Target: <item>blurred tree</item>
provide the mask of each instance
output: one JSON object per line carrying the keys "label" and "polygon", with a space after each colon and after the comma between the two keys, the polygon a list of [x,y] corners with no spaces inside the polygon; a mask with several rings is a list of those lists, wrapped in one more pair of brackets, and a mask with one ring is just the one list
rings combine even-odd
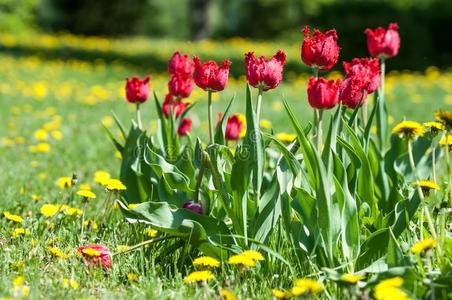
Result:
{"label": "blurred tree", "polygon": [[0,0],[0,32],[7,32],[20,33],[27,32],[33,30],[36,25],[35,14],[37,4],[39,0]]}
{"label": "blurred tree", "polygon": [[198,40],[209,37],[211,33],[211,22],[213,10],[213,0],[190,0],[190,9],[191,31],[191,36],[193,40]]}

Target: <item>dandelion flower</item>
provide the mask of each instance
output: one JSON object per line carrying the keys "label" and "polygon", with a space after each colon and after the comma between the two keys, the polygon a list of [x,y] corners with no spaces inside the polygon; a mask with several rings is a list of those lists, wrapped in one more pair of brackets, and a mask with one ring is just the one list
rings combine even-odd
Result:
{"label": "dandelion flower", "polygon": [[22,223],[23,222],[23,218],[21,216],[12,214],[6,211],[4,212],[3,213],[4,217],[8,220],[18,223]]}
{"label": "dandelion flower", "polygon": [[49,247],[48,250],[51,255],[56,258],[64,258],[64,254],[61,249],[60,249],[56,247]]}
{"label": "dandelion flower", "polygon": [[46,217],[52,217],[58,213],[59,211],[59,206],[51,204],[44,204],[40,209],[40,213]]}
{"label": "dandelion flower", "polygon": [[11,235],[13,238],[17,238],[23,236],[29,236],[31,233],[29,229],[21,228],[17,228],[12,231]]}
{"label": "dandelion flower", "polygon": [[290,292],[276,289],[272,289],[272,294],[274,298],[281,299],[288,299],[292,297],[292,294]]}
{"label": "dandelion flower", "polygon": [[295,283],[293,288],[292,289],[291,294],[294,296],[301,296],[307,294],[313,294],[321,292],[323,288],[322,284],[315,280],[311,279],[298,279]]}
{"label": "dandelion flower", "polygon": [[443,131],[446,129],[444,124],[439,122],[427,122],[423,124],[424,128],[428,129],[432,135],[435,135],[441,131]]}
{"label": "dandelion flower", "polygon": [[359,281],[360,281],[365,278],[365,274],[348,274],[350,273],[341,275],[340,280],[347,283],[351,284],[355,284]]}
{"label": "dandelion flower", "polygon": [[440,139],[439,144],[439,145],[443,147],[447,145],[446,144],[450,147],[452,146],[452,134],[448,134],[447,136],[444,136]]}
{"label": "dandelion flower", "polygon": [[224,289],[221,289],[220,293],[220,297],[223,299],[228,300],[237,300],[237,296],[230,291],[226,289],[222,288]]}
{"label": "dandelion flower", "polygon": [[63,135],[61,131],[59,130],[54,130],[51,132],[51,136],[54,137],[52,138],[58,141],[60,141],[63,137]]}
{"label": "dandelion flower", "polygon": [[244,267],[255,267],[256,265],[256,261],[246,256],[244,256],[240,254],[229,257],[228,261],[228,264],[235,265],[240,265]]}
{"label": "dandelion flower", "polygon": [[437,241],[429,238],[430,239],[425,239],[420,241],[416,243],[412,246],[411,251],[415,254],[420,254],[428,250],[432,249],[437,246]]}
{"label": "dandelion flower", "polygon": [[81,189],[82,190],[77,191],[77,195],[78,195],[86,199],[94,199],[96,198],[96,194],[89,190],[85,190]]}
{"label": "dandelion flower", "polygon": [[184,280],[185,283],[206,282],[215,278],[212,272],[210,271],[194,271],[185,277]]}
{"label": "dandelion flower", "polygon": [[32,153],[45,153],[49,152],[51,148],[49,144],[47,143],[39,143],[35,145],[32,145],[29,147],[29,151]]}
{"label": "dandelion flower", "polygon": [[438,190],[440,190],[440,186],[435,182],[430,180],[417,180],[419,181],[415,182],[415,185],[419,186],[425,192],[423,193],[428,192],[433,189]]}
{"label": "dandelion flower", "polygon": [[138,274],[132,272],[128,272],[130,273],[127,273],[127,278],[129,282],[137,282],[139,281],[139,277]]}
{"label": "dandelion flower", "polygon": [[263,129],[270,129],[272,127],[272,123],[268,120],[267,119],[263,119],[258,123],[260,123],[260,127]]}
{"label": "dandelion flower", "polygon": [[94,181],[99,184],[103,185],[107,185],[106,184],[110,178],[111,178],[109,173],[105,171],[96,171],[95,174]]}
{"label": "dandelion flower", "polygon": [[156,237],[158,233],[158,231],[154,229],[150,228],[151,229],[144,229],[143,233],[149,237],[152,238]]}
{"label": "dandelion flower", "polygon": [[78,282],[72,279],[65,278],[63,281],[63,288],[69,288],[69,287],[73,289],[74,290],[76,290],[77,289],[79,285]]}
{"label": "dandelion flower", "polygon": [[263,255],[259,252],[254,250],[247,250],[243,252],[240,254],[256,261],[264,261],[265,259]]}
{"label": "dandelion flower", "polygon": [[377,284],[374,291],[374,296],[376,300],[409,300],[410,298],[403,291],[399,289],[403,284],[403,279],[400,277],[395,277],[393,278],[384,280]]}
{"label": "dandelion flower", "polygon": [[402,121],[393,128],[392,132],[394,135],[398,135],[400,138],[413,139],[417,137],[422,136],[424,133],[424,128],[420,123],[413,121]]}
{"label": "dandelion flower", "polygon": [[72,185],[72,177],[66,176],[62,177],[61,177],[57,180],[57,184],[61,189],[70,188]]}
{"label": "dandelion flower", "polygon": [[293,142],[296,138],[296,136],[295,134],[291,134],[283,132],[279,133],[277,133],[276,136],[277,139],[284,143],[289,143]]}
{"label": "dandelion flower", "polygon": [[46,130],[42,129],[39,129],[35,131],[34,134],[35,139],[40,141],[44,141],[48,140],[48,132]]}
{"label": "dandelion flower", "polygon": [[107,189],[111,191],[117,191],[124,190],[128,189],[126,187],[120,180],[116,179],[109,179],[105,184]]}
{"label": "dandelion flower", "polygon": [[217,259],[207,256],[197,257],[193,262],[193,265],[196,267],[200,267],[207,268],[211,267],[214,268],[218,267],[220,264],[220,263]]}
{"label": "dandelion flower", "polygon": [[435,118],[437,121],[442,123],[446,125],[445,126],[449,128],[452,127],[452,111],[437,111],[435,114]]}

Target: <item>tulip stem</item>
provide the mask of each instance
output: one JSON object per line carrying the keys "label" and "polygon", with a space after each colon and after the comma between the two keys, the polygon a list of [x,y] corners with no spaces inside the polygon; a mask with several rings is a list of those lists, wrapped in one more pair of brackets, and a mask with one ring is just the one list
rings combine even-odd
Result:
{"label": "tulip stem", "polygon": [[203,152],[201,152],[201,161],[199,169],[199,172],[196,181],[195,191],[194,200],[195,203],[199,203],[199,195],[200,187],[202,182],[202,178],[203,178],[206,161],[206,158]]}
{"label": "tulip stem", "polygon": [[208,93],[208,114],[209,132],[210,144],[213,144],[213,135],[212,118],[212,91],[209,90]]}
{"label": "tulip stem", "polygon": [[[437,236],[435,228],[429,211],[424,200],[424,195],[421,187],[419,184],[419,179],[417,175],[417,172],[413,154],[412,147],[412,142],[409,138],[407,141],[409,159],[412,171],[414,175],[414,179],[417,187],[417,191],[419,195],[420,200],[420,204],[422,208],[422,212],[420,213],[425,214],[425,215],[429,229],[433,238],[437,240]],[[422,223],[421,225],[421,231],[422,229]]]}
{"label": "tulip stem", "polygon": [[120,254],[124,254],[133,251],[146,245],[149,244],[165,240],[173,238],[176,238],[176,236],[172,235],[168,236],[166,236],[158,238],[156,238],[144,241],[128,248],[127,250],[123,251],[119,251],[111,254],[112,257]]}
{"label": "tulip stem", "polygon": [[323,110],[321,109],[316,109],[315,112],[316,112],[317,126],[317,132],[316,139],[317,149],[320,153],[322,146],[322,126],[323,114]]}
{"label": "tulip stem", "polygon": [[141,115],[140,108],[140,103],[137,103],[136,106],[136,114],[137,124],[139,129],[142,129]]}
{"label": "tulip stem", "polygon": [[258,126],[259,126],[260,118],[261,105],[263,94],[263,87],[259,86],[258,91],[256,107],[256,118]]}
{"label": "tulip stem", "polygon": [[363,128],[365,128],[367,123],[367,102],[365,102],[362,106],[362,120]]}
{"label": "tulip stem", "polygon": [[385,59],[381,57],[380,62],[380,87],[378,91],[378,100],[377,121],[377,136],[379,140],[380,147],[383,151],[385,144],[386,132],[383,132],[383,129],[387,123],[385,108],[385,71]]}

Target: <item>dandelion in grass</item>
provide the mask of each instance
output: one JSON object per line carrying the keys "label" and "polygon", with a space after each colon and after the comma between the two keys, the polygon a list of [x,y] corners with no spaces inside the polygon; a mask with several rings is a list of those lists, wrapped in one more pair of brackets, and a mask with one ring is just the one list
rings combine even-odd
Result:
{"label": "dandelion in grass", "polygon": [[288,133],[282,132],[281,133],[277,133],[276,136],[277,139],[284,143],[289,143],[293,142],[296,138],[296,136],[297,135]]}
{"label": "dandelion in grass", "polygon": [[435,136],[440,132],[445,130],[446,129],[444,124],[439,122],[434,122],[427,122],[423,124],[424,128],[432,135]]}
{"label": "dandelion in grass", "polygon": [[393,278],[384,280],[377,284],[374,290],[374,296],[376,300],[407,300],[412,299],[408,295],[399,288],[403,286],[403,279],[400,277],[395,277]]}
{"label": "dandelion in grass", "polygon": [[58,258],[62,258],[62,259],[66,258],[66,257],[61,249],[60,249],[56,247],[48,247],[48,251],[52,257]]}
{"label": "dandelion in grass", "polygon": [[422,190],[424,194],[425,195],[427,196],[429,194],[430,190],[440,190],[440,186],[435,182],[430,180],[419,180],[415,182],[414,185],[421,187]]}
{"label": "dandelion in grass", "polygon": [[72,177],[66,176],[62,177],[60,177],[56,182],[58,186],[62,189],[64,189],[72,187]]}
{"label": "dandelion in grass", "polygon": [[452,111],[444,111],[440,110],[435,113],[435,119],[439,122],[443,123],[447,128],[451,128],[452,126]]}
{"label": "dandelion in grass", "polygon": [[143,232],[145,235],[151,238],[153,238],[157,236],[158,232],[157,230],[150,228],[152,229],[144,229]]}
{"label": "dandelion in grass", "polygon": [[290,292],[277,289],[272,289],[272,294],[274,298],[279,299],[288,299],[292,297],[292,294]]}
{"label": "dandelion in grass", "polygon": [[80,216],[84,213],[83,212],[81,209],[77,208],[70,207],[65,210],[66,215],[71,216]]}
{"label": "dandelion in grass", "polygon": [[78,195],[84,198],[85,199],[94,199],[96,198],[96,194],[89,190],[85,190],[81,189],[82,190],[77,191],[77,195]]}
{"label": "dandelion in grass", "polygon": [[234,255],[228,258],[228,264],[234,265],[238,265],[244,267],[254,267],[256,266],[256,262],[255,260],[250,258],[251,257],[244,256],[240,254],[236,255]]}
{"label": "dandelion in grass", "polygon": [[108,172],[104,171],[96,171],[95,174],[94,181],[99,184],[105,186],[107,183],[111,178],[110,174]]}
{"label": "dandelion in grass", "polygon": [[220,263],[221,262],[216,259],[208,256],[197,257],[193,262],[193,265],[198,268],[214,268],[219,267]]}
{"label": "dandelion in grass", "polygon": [[23,222],[23,218],[21,216],[9,213],[10,212],[6,211],[4,212],[3,213],[3,214],[5,218],[6,219],[13,222],[17,223],[21,223]]}
{"label": "dandelion in grass", "polygon": [[393,128],[392,132],[394,135],[398,135],[400,138],[404,138],[410,140],[414,139],[420,136],[423,136],[424,132],[424,128],[420,123],[413,121],[402,121]]}
{"label": "dandelion in grass", "polygon": [[205,271],[195,271],[191,273],[184,278],[184,282],[186,283],[190,283],[207,282],[215,278],[212,272],[207,270],[203,270]]}
{"label": "dandelion in grass", "polygon": [[139,280],[139,275],[133,272],[129,272],[128,274],[127,272],[127,280],[130,282],[138,282]]}
{"label": "dandelion in grass", "polygon": [[72,279],[65,278],[64,280],[63,278],[63,288],[70,288],[74,290],[76,290],[79,286],[78,282]]}
{"label": "dandelion in grass", "polygon": [[90,191],[92,190],[91,185],[87,183],[82,183],[84,184],[80,184],[80,190],[85,190]]}
{"label": "dandelion in grass", "polygon": [[418,242],[413,245],[411,249],[412,253],[417,254],[421,254],[427,251],[436,247],[437,243],[437,241],[433,239],[429,238],[430,239],[425,239]]}
{"label": "dandelion in grass", "polygon": [[18,276],[14,278],[12,283],[13,287],[13,289],[12,293],[15,298],[25,298],[29,296],[30,292],[30,287],[25,284],[25,278],[22,276]]}
{"label": "dandelion in grass", "polygon": [[266,119],[261,119],[263,120],[260,120],[259,124],[262,129],[271,129],[272,125],[271,121],[270,121]]}
{"label": "dandelion in grass", "polygon": [[452,146],[452,134],[448,134],[447,136],[444,136],[440,139],[439,144],[441,147],[445,147],[447,145],[449,148],[449,152]]}
{"label": "dandelion in grass", "polygon": [[323,285],[317,281],[312,279],[297,279],[291,291],[292,296],[303,296],[309,294],[314,294],[319,293],[323,291]]}
{"label": "dandelion in grass", "polygon": [[237,300],[237,296],[235,294],[228,290],[223,288],[223,289],[220,290],[220,295],[221,299],[230,300]]}
{"label": "dandelion in grass", "polygon": [[97,230],[98,228],[98,226],[96,222],[92,220],[85,220],[84,222],[84,226],[88,228],[88,229]]}
{"label": "dandelion in grass", "polygon": [[241,255],[242,255],[256,261],[264,261],[265,259],[263,255],[259,252],[254,250],[247,250],[241,253]]}
{"label": "dandelion in grass", "polygon": [[366,277],[365,274],[353,274],[347,273],[341,275],[340,280],[345,283],[351,284],[353,285],[361,281]]}
{"label": "dandelion in grass", "polygon": [[119,191],[128,189],[126,187],[120,180],[116,179],[109,179],[106,183],[105,185],[108,190],[113,191]]}
{"label": "dandelion in grass", "polygon": [[18,238],[24,236],[29,236],[31,233],[29,229],[27,229],[20,227],[22,228],[17,228],[12,231],[11,234],[12,238]]}
{"label": "dandelion in grass", "polygon": [[32,145],[29,147],[29,151],[32,153],[46,153],[50,151],[51,150],[51,146],[47,143],[39,143],[35,145]]}

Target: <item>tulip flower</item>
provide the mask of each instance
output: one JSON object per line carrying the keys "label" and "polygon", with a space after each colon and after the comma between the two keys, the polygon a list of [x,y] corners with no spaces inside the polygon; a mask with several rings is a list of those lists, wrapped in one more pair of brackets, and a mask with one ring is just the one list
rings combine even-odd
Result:
{"label": "tulip flower", "polygon": [[307,95],[308,93],[308,101],[311,107],[319,109],[330,109],[334,107],[339,101],[339,94],[340,80],[332,80],[328,81],[322,77],[314,78],[316,77],[311,77],[308,84]]}
{"label": "tulip flower", "polygon": [[227,119],[227,121],[225,133],[225,139],[228,140],[234,140],[234,141],[239,139],[241,130],[242,130],[243,124],[240,119],[238,115],[233,115]]}
{"label": "tulip flower", "polygon": [[188,76],[184,75],[180,73],[174,73],[176,74],[172,74],[170,80],[168,84],[168,87],[170,94],[178,98],[185,98],[189,97],[194,87],[194,83],[192,78]]}
{"label": "tulip flower", "polygon": [[173,75],[178,74],[184,77],[190,77],[192,74],[194,70],[194,62],[190,59],[188,55],[181,55],[177,50],[173,55],[168,62],[168,72]]}
{"label": "tulip flower", "polygon": [[173,113],[178,118],[183,112],[190,104],[190,103],[182,101],[182,100],[177,101],[169,92],[166,96],[164,101],[162,105],[162,111],[166,119],[167,118],[168,118],[170,114],[170,102],[171,104],[171,109]]}
{"label": "tulip flower", "polygon": [[180,122],[179,126],[177,130],[177,134],[180,136],[184,136],[188,133],[189,133],[191,129],[192,121],[190,118],[183,118]]}
{"label": "tulip flower", "polygon": [[209,131],[210,143],[213,143],[212,111],[211,96],[212,93],[224,90],[228,80],[229,72],[229,68],[231,64],[231,60],[224,60],[219,67],[215,61],[208,61],[202,64],[200,58],[195,56],[193,60],[194,60],[195,68],[193,76],[196,85],[204,90],[208,91],[208,113]]}
{"label": "tulip flower", "polygon": [[367,86],[366,81],[361,78],[356,76],[352,76],[344,79],[340,87],[339,92],[339,99],[342,103],[350,108],[355,109],[357,105],[361,102],[361,107],[365,103],[367,95]]}
{"label": "tulip flower", "polygon": [[142,127],[140,109],[140,104],[144,103],[147,99],[149,95],[150,89],[150,76],[146,76],[142,81],[136,75],[132,79],[126,78],[126,84],[125,88],[126,92],[126,98],[129,103],[136,103],[136,115],[138,126],[141,130]]}
{"label": "tulip flower", "polygon": [[84,258],[85,262],[88,266],[101,266],[107,268],[112,268],[112,265],[110,252],[106,246],[99,244],[88,244],[90,245],[83,246],[78,248],[77,252],[81,254]]}
{"label": "tulip flower", "polygon": [[398,31],[398,27],[397,23],[390,23],[387,30],[382,27],[379,27],[374,30],[368,28],[364,31],[367,37],[367,45],[370,55],[374,57],[378,57],[384,59],[393,57],[397,55],[400,47],[400,39]]}
{"label": "tulip flower", "polygon": [[195,213],[200,214],[202,215],[204,212],[204,210],[201,204],[193,201],[188,201],[183,204],[183,208],[191,211]]}
{"label": "tulip flower", "polygon": [[338,37],[335,29],[329,30],[327,32],[323,33],[316,29],[314,31],[312,37],[310,37],[310,28],[306,25],[302,30],[304,34],[304,40],[301,49],[301,57],[303,62],[307,65],[319,70],[324,71],[328,70],[335,65],[339,57],[339,51],[340,49],[337,43]]}
{"label": "tulip flower", "polygon": [[379,63],[378,59],[359,58],[355,58],[350,62],[343,62],[346,77],[350,77],[354,76],[359,77],[363,80],[366,87],[367,93],[369,94],[377,90],[380,85],[381,80],[380,77],[380,72]]}

